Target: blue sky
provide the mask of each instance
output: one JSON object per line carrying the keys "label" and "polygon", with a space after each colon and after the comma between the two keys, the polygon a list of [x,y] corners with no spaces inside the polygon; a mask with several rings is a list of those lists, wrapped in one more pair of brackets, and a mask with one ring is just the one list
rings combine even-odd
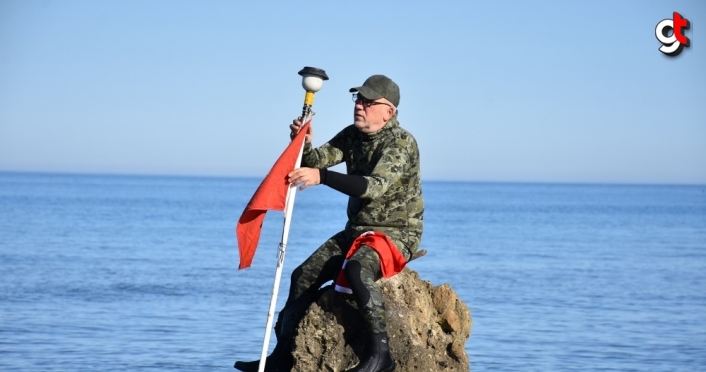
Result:
{"label": "blue sky", "polygon": [[[300,112],[304,94],[297,72],[306,65],[325,69],[331,78],[315,97],[315,144],[320,144],[352,121],[352,104],[348,90],[373,74],[384,73],[401,85],[400,122],[419,140],[424,180],[449,180],[541,182],[706,183],[706,36],[706,1],[676,1],[394,2],[88,1],[0,1],[0,6],[0,171],[16,171],[237,176],[263,177],[288,142],[288,125]],[[658,21],[670,17],[675,10],[691,21],[691,46],[675,59],[661,55],[654,31]]]}

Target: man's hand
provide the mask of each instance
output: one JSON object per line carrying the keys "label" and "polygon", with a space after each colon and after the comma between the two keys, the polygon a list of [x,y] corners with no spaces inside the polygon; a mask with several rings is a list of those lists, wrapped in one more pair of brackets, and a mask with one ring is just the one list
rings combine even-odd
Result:
{"label": "man's hand", "polygon": [[320,176],[319,169],[313,168],[308,168],[304,167],[302,168],[298,168],[288,174],[288,179],[291,184],[297,185],[301,184],[298,190],[303,190],[308,187],[320,184]]}
{"label": "man's hand", "polygon": [[[301,119],[301,117],[297,118],[297,119],[293,120],[293,124],[290,125],[290,131],[291,129],[290,138],[292,141],[299,132],[302,126]],[[306,143],[310,144],[313,138],[313,128],[311,124],[310,123],[308,130],[305,140]]]}

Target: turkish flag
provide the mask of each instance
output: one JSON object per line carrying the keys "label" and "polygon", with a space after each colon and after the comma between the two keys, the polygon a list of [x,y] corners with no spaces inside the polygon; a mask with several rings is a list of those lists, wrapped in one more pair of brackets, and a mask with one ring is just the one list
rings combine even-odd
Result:
{"label": "turkish flag", "polygon": [[236,230],[240,259],[239,270],[250,267],[257,247],[262,226],[267,210],[284,210],[289,183],[286,176],[295,169],[296,163],[311,121],[309,119],[275,163],[258,188],[246,207],[237,224]]}

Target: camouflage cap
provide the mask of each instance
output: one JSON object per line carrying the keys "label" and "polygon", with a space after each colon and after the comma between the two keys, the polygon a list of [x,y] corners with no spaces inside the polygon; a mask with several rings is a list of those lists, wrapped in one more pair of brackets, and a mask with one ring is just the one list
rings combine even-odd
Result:
{"label": "camouflage cap", "polygon": [[386,76],[382,75],[374,75],[365,80],[362,86],[352,88],[348,91],[352,92],[358,92],[365,98],[372,100],[384,98],[391,102],[393,106],[398,107],[400,99],[400,94],[398,85]]}

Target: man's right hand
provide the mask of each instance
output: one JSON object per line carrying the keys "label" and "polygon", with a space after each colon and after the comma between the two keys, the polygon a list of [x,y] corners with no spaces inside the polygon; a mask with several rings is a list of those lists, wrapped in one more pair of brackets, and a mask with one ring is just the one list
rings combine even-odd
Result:
{"label": "man's right hand", "polygon": [[[294,122],[290,125],[291,134],[290,132],[290,139],[294,139],[295,137],[299,132],[302,126],[301,120],[301,116],[296,119],[292,121]],[[306,143],[311,143],[313,136],[313,129],[311,124],[310,123],[308,130],[305,140]]]}

